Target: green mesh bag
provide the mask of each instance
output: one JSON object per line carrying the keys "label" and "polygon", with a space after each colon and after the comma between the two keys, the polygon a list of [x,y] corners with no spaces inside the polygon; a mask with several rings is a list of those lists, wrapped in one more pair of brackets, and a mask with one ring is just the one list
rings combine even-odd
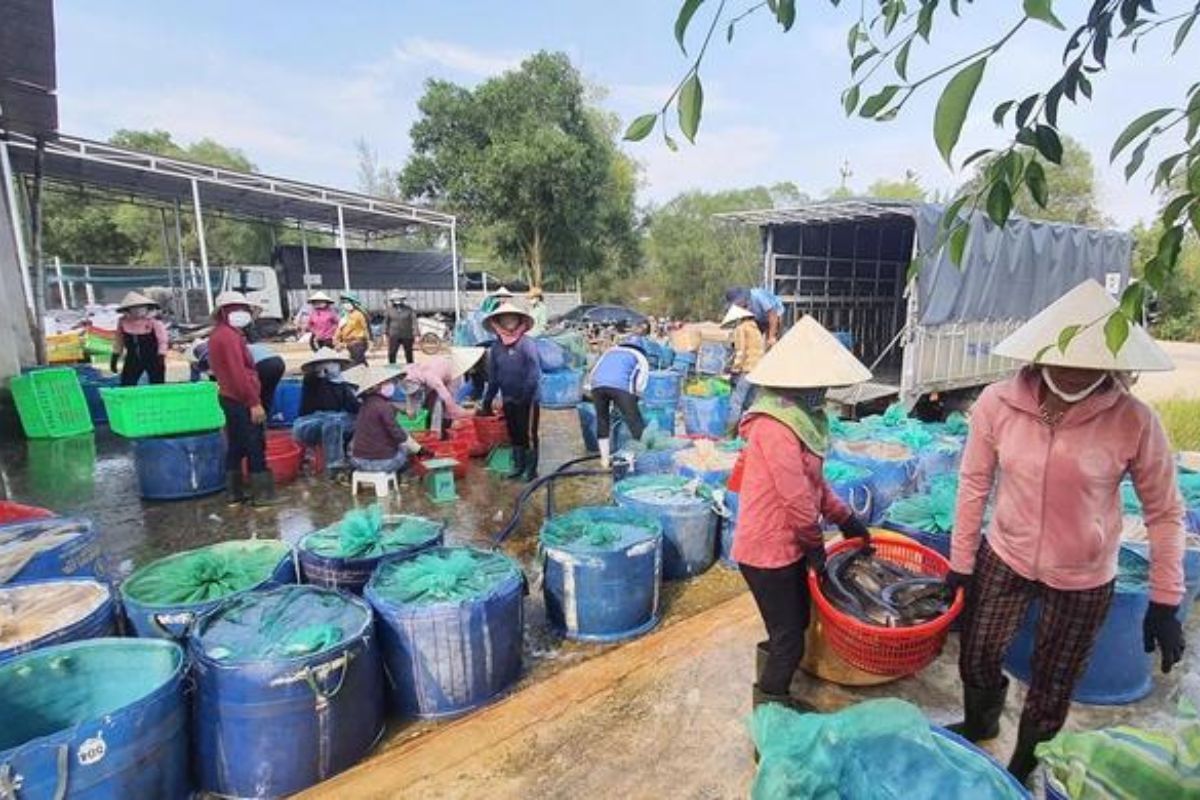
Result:
{"label": "green mesh bag", "polygon": [[540,536],[542,545],[549,547],[563,547],[572,549],[617,550],[662,535],[662,525],[656,518],[631,510],[612,507],[582,507],[544,522]]}
{"label": "green mesh bag", "polygon": [[934,481],[927,493],[914,495],[898,500],[889,507],[886,516],[888,520],[925,532],[947,534],[951,532],[954,520],[957,494],[957,478],[953,476],[943,476]]}
{"label": "green mesh bag", "polygon": [[827,482],[838,484],[866,481],[872,474],[869,469],[834,459],[827,459],[823,466],[823,473]]}
{"label": "green mesh bag", "polygon": [[256,587],[271,578],[281,561],[290,556],[290,550],[285,543],[273,540],[245,540],[224,542],[170,556],[150,563],[135,571],[121,586],[122,595],[146,606],[170,606],[209,602]]}
{"label": "green mesh bag", "polygon": [[487,595],[506,582],[524,579],[519,566],[507,555],[468,548],[436,548],[411,558],[386,562],[381,565],[372,578],[369,591],[375,596],[401,603],[419,605],[473,600]]}
{"label": "green mesh bag", "polygon": [[899,442],[915,452],[922,450],[931,445],[935,439],[935,433],[927,428],[922,423],[909,421],[905,424],[896,426],[877,436],[878,440]]}
{"label": "green mesh bag", "polygon": [[338,524],[310,534],[303,539],[300,546],[307,551],[326,558],[371,558],[426,545],[437,539],[443,529],[440,523],[422,517],[406,515],[385,515],[378,504],[348,512]]}
{"label": "green mesh bag", "polygon": [[944,426],[945,433],[955,436],[966,436],[969,431],[969,424],[965,415],[961,412],[951,412],[945,421]]}
{"label": "green mesh bag", "polygon": [[640,440],[631,440],[623,446],[624,450],[638,455],[648,452],[672,452],[685,449],[695,444],[690,440],[666,434],[653,427],[647,428]]}
{"label": "green mesh bag", "polygon": [[872,433],[872,427],[861,422],[850,421],[839,418],[830,418],[829,423],[830,434],[834,438],[854,441],[868,438]]}
{"label": "green mesh bag", "polygon": [[909,412],[903,404],[899,403],[894,403],[888,407],[882,417],[882,424],[888,427],[899,427],[907,425],[909,421]]}
{"label": "green mesh bag", "polygon": [[266,591],[247,593],[231,600],[201,622],[193,635],[207,657],[223,663],[239,663],[310,656],[332,649],[367,629],[373,623],[370,608],[361,600],[341,592],[310,586],[289,585]]}
{"label": "green mesh bag", "polygon": [[[1176,475],[1178,485],[1185,507],[1190,508],[1200,507],[1200,473],[1180,472]],[[1124,480],[1120,486],[1121,496],[1124,513],[1130,515],[1142,515],[1142,505],[1131,480]]]}

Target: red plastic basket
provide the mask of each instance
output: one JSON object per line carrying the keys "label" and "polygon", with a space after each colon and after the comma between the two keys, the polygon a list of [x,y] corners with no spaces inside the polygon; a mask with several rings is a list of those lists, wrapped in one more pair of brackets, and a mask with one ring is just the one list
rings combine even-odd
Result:
{"label": "red plastic basket", "polygon": [[[898,677],[915,673],[929,665],[940,653],[951,624],[963,609],[963,596],[961,590],[945,614],[932,621],[908,627],[889,628],[868,624],[835,608],[823,594],[817,575],[811,570],[808,576],[810,592],[822,622],[826,639],[831,648],[851,666],[873,674]],[[950,563],[937,552],[900,534],[873,529],[870,537],[877,556],[921,575],[942,577],[949,572]],[[861,546],[856,540],[843,540],[827,546],[827,556]]]}
{"label": "red plastic basket", "polygon": [[489,451],[497,445],[506,444],[509,440],[506,423],[502,417],[476,417],[474,420],[477,439],[481,445],[486,445]]}
{"label": "red plastic basket", "polygon": [[0,501],[0,525],[20,522],[28,520],[55,517],[54,512],[44,508],[8,501]]}
{"label": "red plastic basket", "polygon": [[[265,452],[267,468],[273,474],[276,485],[282,485],[293,481],[299,476],[304,454],[304,447],[293,440],[290,431],[280,430],[267,432]],[[248,474],[248,465],[243,461],[243,472]]]}
{"label": "red plastic basket", "polygon": [[409,434],[414,440],[423,446],[428,448],[441,441],[441,437],[440,432],[434,431],[410,431]]}
{"label": "red plastic basket", "polygon": [[[452,458],[458,462],[454,470],[455,477],[460,479],[466,477],[469,464],[469,448],[465,442],[451,440],[434,442],[423,445],[432,452],[431,459]],[[413,461],[412,468],[415,475],[422,478],[426,473],[423,459],[418,458]]]}
{"label": "red plastic basket", "polygon": [[471,458],[485,457],[489,451],[486,445],[479,440],[473,421],[465,419],[455,421],[450,431],[450,440],[464,443]]}

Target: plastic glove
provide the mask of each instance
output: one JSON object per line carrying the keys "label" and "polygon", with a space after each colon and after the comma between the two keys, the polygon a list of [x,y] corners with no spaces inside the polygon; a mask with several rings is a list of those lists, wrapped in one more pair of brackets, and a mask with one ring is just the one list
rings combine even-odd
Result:
{"label": "plastic glove", "polygon": [[1175,663],[1181,660],[1185,647],[1182,626],[1177,617],[1178,607],[1154,602],[1150,603],[1143,622],[1144,649],[1146,653],[1152,653],[1157,645],[1161,653],[1161,671],[1166,674],[1170,672]]}
{"label": "plastic glove", "polygon": [[421,450],[423,449],[422,445],[410,436],[403,441],[402,447],[408,455],[419,455]]}
{"label": "plastic glove", "polygon": [[119,373],[119,362],[120,356],[115,353],[111,355],[109,364],[111,372],[115,374]]}
{"label": "plastic glove", "polygon": [[857,515],[851,514],[849,518],[838,527],[845,539],[863,539],[868,547],[870,546],[870,534],[868,528]]}
{"label": "plastic glove", "polygon": [[826,553],[824,545],[809,548],[805,552],[805,557],[808,567],[820,576],[824,575],[826,567]]}

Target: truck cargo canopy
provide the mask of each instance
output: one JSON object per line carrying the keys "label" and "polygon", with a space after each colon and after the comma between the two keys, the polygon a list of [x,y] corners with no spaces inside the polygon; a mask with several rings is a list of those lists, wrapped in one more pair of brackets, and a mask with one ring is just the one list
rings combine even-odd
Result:
{"label": "truck cargo canopy", "polygon": [[[404,251],[349,249],[347,254],[356,289],[452,290],[454,286],[453,263],[451,253],[435,251],[408,252]],[[340,249],[307,247],[308,261],[307,274],[320,277],[320,283],[308,281],[310,288],[336,289],[341,287],[342,275],[342,255]],[[272,257],[273,265],[282,270],[286,285],[293,287],[306,287],[305,275],[304,248],[300,246],[287,245],[276,247]]]}

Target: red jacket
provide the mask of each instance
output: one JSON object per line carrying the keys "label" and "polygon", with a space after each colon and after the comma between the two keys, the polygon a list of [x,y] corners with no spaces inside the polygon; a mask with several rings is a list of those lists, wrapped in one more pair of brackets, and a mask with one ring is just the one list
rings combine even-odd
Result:
{"label": "red jacket", "polygon": [[209,340],[208,358],[211,372],[217,381],[220,395],[251,408],[261,404],[261,387],[256,369],[244,335],[223,320],[215,326]]}
{"label": "red jacket", "polygon": [[788,427],[774,418],[763,415],[749,415],[741,425],[740,434],[747,442],[739,503],[739,514],[732,556],[736,562],[759,568],[780,568],[800,561],[806,549],[823,545],[822,520],[839,525],[850,517],[851,511],[828,486],[823,476],[823,458],[810,451]]}

